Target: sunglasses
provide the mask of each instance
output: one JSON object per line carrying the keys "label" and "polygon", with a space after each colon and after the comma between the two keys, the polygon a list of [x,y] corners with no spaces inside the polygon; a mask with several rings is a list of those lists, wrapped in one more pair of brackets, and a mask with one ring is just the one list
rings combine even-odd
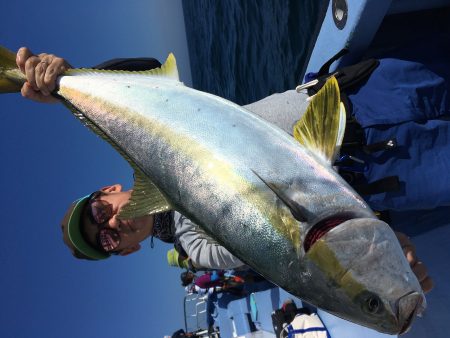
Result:
{"label": "sunglasses", "polygon": [[98,230],[96,237],[98,247],[104,251],[108,253],[114,254],[113,250],[115,250],[120,244],[121,238],[119,233],[116,229],[112,229],[106,226],[108,221],[113,217],[112,205],[105,201],[98,199],[103,193],[100,191],[96,191],[90,195],[86,208],[87,206],[88,215],[91,221],[91,223],[96,225]]}

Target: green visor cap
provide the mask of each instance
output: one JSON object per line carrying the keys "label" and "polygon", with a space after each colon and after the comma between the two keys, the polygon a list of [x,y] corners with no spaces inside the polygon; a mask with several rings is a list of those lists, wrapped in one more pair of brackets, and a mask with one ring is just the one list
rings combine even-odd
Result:
{"label": "green visor cap", "polygon": [[67,223],[67,229],[68,239],[74,247],[78,251],[89,259],[95,260],[99,260],[104,259],[110,257],[108,253],[98,250],[90,245],[83,237],[81,231],[81,226],[82,224],[81,217],[85,206],[89,200],[90,194],[80,199],[75,202]]}

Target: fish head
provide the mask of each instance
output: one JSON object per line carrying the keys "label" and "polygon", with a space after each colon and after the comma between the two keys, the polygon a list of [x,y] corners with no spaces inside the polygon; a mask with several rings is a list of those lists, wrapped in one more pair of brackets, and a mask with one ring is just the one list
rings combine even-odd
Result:
{"label": "fish head", "polygon": [[404,255],[395,234],[387,224],[375,218],[356,218],[350,219],[331,229],[311,246],[305,254],[311,269],[317,272],[314,276],[320,276],[316,281],[322,288],[326,288],[327,292],[319,297],[319,307],[340,317],[388,334],[399,334],[407,331],[416,315],[421,313],[427,304],[419,283]]}

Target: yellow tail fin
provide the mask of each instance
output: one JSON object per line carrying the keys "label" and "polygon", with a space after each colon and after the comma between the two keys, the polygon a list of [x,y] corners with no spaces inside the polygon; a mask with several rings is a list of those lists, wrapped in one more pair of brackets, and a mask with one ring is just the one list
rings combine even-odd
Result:
{"label": "yellow tail fin", "polygon": [[340,93],[338,83],[335,77],[331,77],[317,94],[314,95],[306,111],[302,117],[294,127],[293,134],[296,139],[308,149],[319,155],[332,165],[342,143],[346,122],[346,114],[344,106],[340,101]]}
{"label": "yellow tail fin", "polygon": [[0,47],[0,93],[5,93],[20,92],[22,85],[26,81],[25,76],[21,73],[16,64],[16,54],[9,50],[1,46]]}

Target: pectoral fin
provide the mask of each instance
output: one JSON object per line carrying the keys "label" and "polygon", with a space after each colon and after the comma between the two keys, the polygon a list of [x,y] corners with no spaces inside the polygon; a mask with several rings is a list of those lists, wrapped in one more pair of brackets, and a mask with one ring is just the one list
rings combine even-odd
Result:
{"label": "pectoral fin", "polygon": [[344,106],[340,101],[340,93],[337,81],[334,77],[331,77],[317,94],[312,99],[303,117],[295,124],[293,132],[294,137],[303,145],[315,153],[322,157],[331,164],[333,163],[341,145],[345,130],[346,118],[346,114]]}
{"label": "pectoral fin", "polygon": [[311,219],[312,217],[310,214],[303,206],[299,205],[291,195],[288,187],[283,188],[274,183],[269,182],[263,178],[256,172],[252,170],[255,175],[268,187],[272,190],[283,203],[288,207],[295,219],[301,222],[305,222]]}
{"label": "pectoral fin", "polygon": [[152,182],[138,169],[134,167],[134,185],[132,189],[131,199],[127,205],[123,207],[118,215],[119,218],[124,219],[135,218],[167,211],[171,209],[170,205],[166,199],[153,182]]}

